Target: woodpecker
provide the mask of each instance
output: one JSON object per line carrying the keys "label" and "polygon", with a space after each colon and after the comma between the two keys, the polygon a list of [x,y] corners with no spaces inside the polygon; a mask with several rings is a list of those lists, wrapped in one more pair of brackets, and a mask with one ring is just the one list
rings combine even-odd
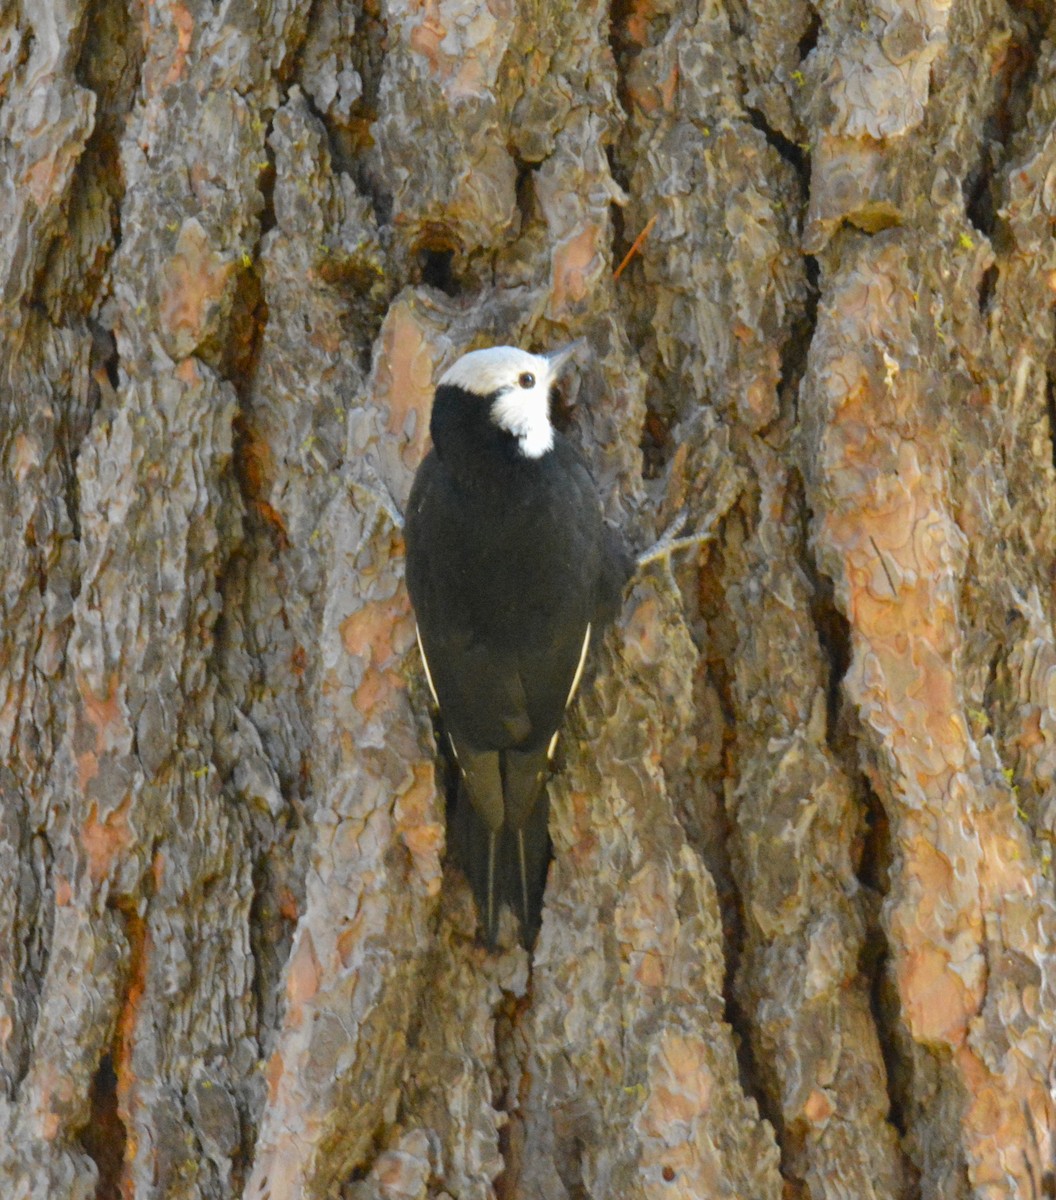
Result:
{"label": "woodpecker", "polygon": [[544,355],[505,345],[466,353],[443,374],[434,392],[430,428],[433,446],[417,470],[405,518],[406,571],[424,669],[457,770],[458,788],[449,840],[475,891],[488,944],[495,945],[501,907],[508,904],[519,918],[527,946],[538,928],[549,851],[546,780],[564,714],[576,694],[590,647],[617,612],[622,591],[634,563],[620,535],[604,521],[595,486],[579,454],[550,421],[550,389],[578,343]]}

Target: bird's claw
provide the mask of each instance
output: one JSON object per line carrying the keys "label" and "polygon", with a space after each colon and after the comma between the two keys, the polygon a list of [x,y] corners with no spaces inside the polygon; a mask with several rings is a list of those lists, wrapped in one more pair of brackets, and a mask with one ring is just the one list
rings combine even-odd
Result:
{"label": "bird's claw", "polygon": [[690,534],[680,536],[688,518],[688,509],[682,508],[657,541],[637,558],[637,572],[641,571],[647,566],[658,561],[663,561],[670,566],[671,555],[686,549],[698,548],[713,538],[714,532],[713,523]]}

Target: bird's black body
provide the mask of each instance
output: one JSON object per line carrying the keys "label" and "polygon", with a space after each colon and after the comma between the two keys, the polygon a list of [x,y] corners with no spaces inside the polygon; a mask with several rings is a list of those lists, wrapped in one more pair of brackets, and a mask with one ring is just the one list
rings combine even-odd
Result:
{"label": "bird's black body", "polygon": [[522,919],[526,940],[537,925],[548,855],[545,777],[560,723],[582,668],[590,638],[614,615],[630,564],[619,537],[604,523],[594,485],[577,453],[562,435],[546,426],[547,450],[527,455],[517,435],[495,422],[496,389],[482,395],[466,387],[442,381],[436,392],[431,427],[434,445],[416,475],[406,518],[407,578],[428,675],[459,770],[459,792],[450,840],[477,893],[489,941],[495,941],[501,904],[507,902]]}

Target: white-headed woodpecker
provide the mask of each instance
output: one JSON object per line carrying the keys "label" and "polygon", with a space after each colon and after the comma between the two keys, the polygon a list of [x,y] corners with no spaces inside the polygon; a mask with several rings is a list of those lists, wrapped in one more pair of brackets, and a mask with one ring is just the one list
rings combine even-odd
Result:
{"label": "white-headed woodpecker", "polygon": [[457,768],[458,790],[449,842],[474,887],[489,944],[496,940],[501,905],[508,904],[521,919],[523,938],[529,944],[538,927],[548,856],[546,778],[564,713],[575,695],[590,644],[615,614],[633,563],[618,533],[604,522],[595,487],[578,453],[550,421],[550,389],[574,347],[541,356],[506,346],[467,352],[439,380],[430,417],[433,447],[417,470],[405,523],[407,578],[425,670]]}

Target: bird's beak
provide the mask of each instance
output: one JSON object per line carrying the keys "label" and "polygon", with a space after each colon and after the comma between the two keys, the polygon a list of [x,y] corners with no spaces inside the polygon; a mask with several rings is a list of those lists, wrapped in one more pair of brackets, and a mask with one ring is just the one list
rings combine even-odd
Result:
{"label": "bird's beak", "polygon": [[546,359],[549,365],[552,379],[558,377],[570,359],[581,349],[587,346],[586,338],[580,338],[564,346],[549,352],[542,356]]}

